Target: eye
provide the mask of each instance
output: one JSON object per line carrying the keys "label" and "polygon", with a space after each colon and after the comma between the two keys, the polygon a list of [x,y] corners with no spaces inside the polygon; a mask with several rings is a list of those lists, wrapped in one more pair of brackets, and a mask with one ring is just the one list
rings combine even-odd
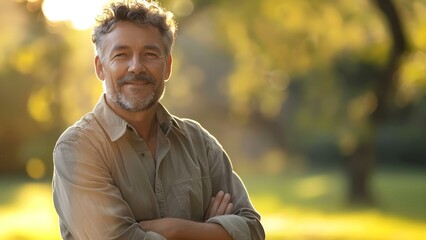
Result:
{"label": "eye", "polygon": [[158,54],[154,52],[147,52],[143,55],[147,58],[150,59],[158,59],[160,57],[159,54]]}
{"label": "eye", "polygon": [[114,59],[119,58],[123,58],[127,55],[124,53],[118,53],[113,56]]}

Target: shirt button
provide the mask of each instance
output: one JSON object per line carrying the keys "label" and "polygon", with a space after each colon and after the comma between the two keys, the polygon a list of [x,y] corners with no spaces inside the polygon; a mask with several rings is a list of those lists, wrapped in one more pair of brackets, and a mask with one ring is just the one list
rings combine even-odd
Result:
{"label": "shirt button", "polygon": [[145,157],[145,153],[141,153],[140,155],[141,157]]}

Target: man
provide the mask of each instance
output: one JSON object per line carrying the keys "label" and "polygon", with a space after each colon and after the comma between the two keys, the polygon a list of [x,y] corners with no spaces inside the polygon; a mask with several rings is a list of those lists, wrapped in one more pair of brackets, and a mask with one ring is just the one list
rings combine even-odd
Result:
{"label": "man", "polygon": [[234,172],[226,154],[216,139],[194,121],[173,116],[159,103],[165,88],[165,83],[170,77],[172,66],[171,50],[174,42],[176,26],[172,14],[159,7],[156,2],[127,2],[115,3],[105,10],[94,30],[93,39],[96,49],[95,65],[97,77],[104,82],[105,91],[93,111],[65,131],[59,139],[54,150],[54,162],[53,193],[55,207],[60,219],[61,236],[65,239],[203,239],[265,239],[259,215],[253,207],[243,184]]}

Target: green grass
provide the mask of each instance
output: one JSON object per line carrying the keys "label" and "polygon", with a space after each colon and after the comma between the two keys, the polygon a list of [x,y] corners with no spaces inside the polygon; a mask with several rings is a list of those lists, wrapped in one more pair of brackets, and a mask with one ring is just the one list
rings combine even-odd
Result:
{"label": "green grass", "polygon": [[246,186],[249,190],[250,195],[257,196],[273,195],[278,200],[285,206],[295,206],[327,212],[339,211],[343,208],[345,183],[342,174],[336,171],[326,171],[327,172],[293,173],[283,174],[279,176],[264,175],[247,177],[243,177]]}
{"label": "green grass", "polygon": [[19,190],[19,186],[29,182],[29,179],[23,177],[19,177],[14,176],[10,177],[4,177],[0,178],[0,206],[11,204],[16,198]]}
{"label": "green grass", "polygon": [[333,170],[315,171],[295,173],[288,173],[277,176],[266,175],[250,176],[243,176],[244,181],[250,193],[253,203],[263,216],[264,225],[270,240],[289,239],[426,239],[426,170],[401,170],[389,169],[376,171],[371,180],[371,186],[374,196],[375,204],[371,206],[355,206],[349,205],[346,196],[346,179],[343,171]]}
{"label": "green grass", "polygon": [[[333,170],[287,173],[279,175],[248,175],[242,176],[251,197],[254,205],[262,215],[262,221],[266,231],[268,240],[295,239],[393,239],[426,239],[426,170],[391,170],[378,170],[374,175],[371,182],[376,205],[368,207],[354,207],[347,204],[345,177],[342,171]],[[1,178],[0,183],[0,239],[8,240],[23,239],[33,240],[40,239],[59,239],[58,220],[53,207],[50,186],[50,182],[31,182],[23,178]]]}
{"label": "green grass", "polygon": [[[247,176],[242,177],[251,195],[256,198],[262,196],[272,195],[284,206],[291,206],[329,213],[345,211],[362,210],[359,206],[352,206],[348,204],[346,190],[346,179],[343,171],[335,170],[326,170],[322,171],[312,171],[300,173],[288,173],[276,176],[269,175]],[[374,205],[366,208],[376,210],[399,217],[421,220],[426,221],[426,170],[413,169],[409,170],[405,169],[401,170],[391,169],[379,170],[375,172],[371,180],[371,187],[375,203]]]}
{"label": "green grass", "polygon": [[379,171],[374,178],[372,184],[377,203],[377,208],[382,212],[404,218],[415,219],[422,221],[426,221],[426,171],[422,170],[406,170],[408,169],[399,170],[391,169],[393,170]]}

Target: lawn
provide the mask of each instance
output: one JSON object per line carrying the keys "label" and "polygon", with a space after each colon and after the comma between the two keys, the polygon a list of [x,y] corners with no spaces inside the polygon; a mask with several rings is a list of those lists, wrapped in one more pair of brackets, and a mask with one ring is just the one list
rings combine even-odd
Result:
{"label": "lawn", "polygon": [[[253,203],[262,215],[262,220],[269,240],[294,239],[353,239],[406,240],[426,239],[426,171],[416,170],[386,170],[378,171],[372,180],[372,185],[375,195],[376,203],[374,207],[354,207],[346,204],[344,175],[336,170],[329,170],[275,175],[242,176],[250,193]],[[19,178],[2,178],[0,182],[0,239],[5,240],[44,239],[59,239],[58,221],[52,205],[50,182],[32,182]]]}
{"label": "lawn", "polygon": [[375,199],[375,203],[373,207],[349,206],[345,197],[345,177],[342,171],[314,171],[307,173],[296,173],[279,176],[260,176],[243,178],[250,192],[253,203],[262,214],[268,240],[295,239],[346,239],[409,240],[426,239],[426,170],[402,170],[382,170],[377,172],[372,179],[372,186]]}

